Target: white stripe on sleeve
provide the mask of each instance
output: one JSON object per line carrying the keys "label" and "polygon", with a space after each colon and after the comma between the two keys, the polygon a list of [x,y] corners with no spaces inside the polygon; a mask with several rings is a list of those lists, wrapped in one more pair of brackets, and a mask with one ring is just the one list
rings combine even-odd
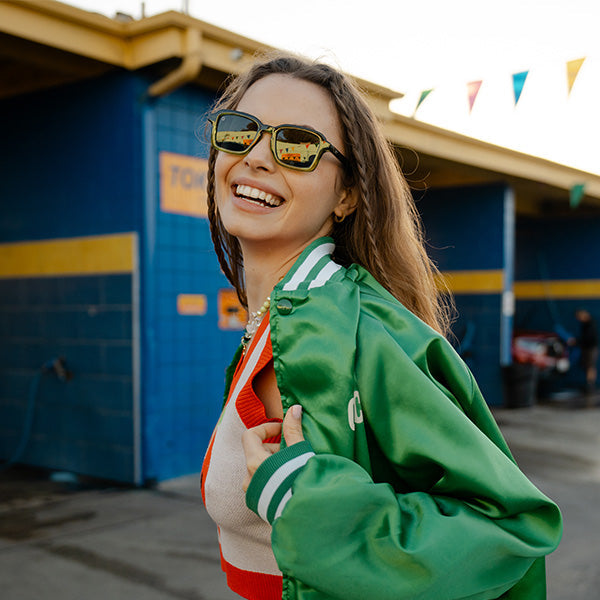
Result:
{"label": "white stripe on sleeve", "polygon": [[325,256],[332,253],[335,247],[334,243],[326,243],[318,246],[309,254],[289,281],[281,288],[286,291],[292,291],[297,289],[298,287],[307,277],[312,268],[316,265],[319,260]]}
{"label": "white stripe on sleeve", "polygon": [[315,454],[312,452],[307,452],[285,463],[273,473],[264,487],[261,493],[258,503],[257,512],[262,519],[267,521],[267,512],[272,499],[278,489],[289,475],[302,468],[306,463]]}
{"label": "white stripe on sleeve", "polygon": [[333,275],[333,274],[343,267],[340,265],[332,261],[326,265],[321,270],[315,278],[309,285],[309,289],[323,286]]}

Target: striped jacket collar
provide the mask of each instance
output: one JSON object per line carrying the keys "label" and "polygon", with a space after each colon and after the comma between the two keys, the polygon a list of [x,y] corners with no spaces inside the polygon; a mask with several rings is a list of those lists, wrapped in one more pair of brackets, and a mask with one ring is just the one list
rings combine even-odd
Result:
{"label": "striped jacket collar", "polygon": [[305,248],[293,266],[279,285],[280,289],[284,291],[293,291],[301,289],[310,289],[322,286],[333,278],[338,279],[344,270],[342,266],[334,262],[331,256],[336,246],[331,237],[324,237],[316,240]]}

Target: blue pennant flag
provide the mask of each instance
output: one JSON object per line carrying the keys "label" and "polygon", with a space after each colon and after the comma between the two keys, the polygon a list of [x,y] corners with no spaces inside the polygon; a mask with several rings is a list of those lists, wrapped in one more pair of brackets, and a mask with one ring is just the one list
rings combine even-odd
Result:
{"label": "blue pennant flag", "polygon": [[515,107],[518,102],[522,93],[525,82],[528,75],[529,71],[525,71],[513,74],[513,86],[515,101]]}

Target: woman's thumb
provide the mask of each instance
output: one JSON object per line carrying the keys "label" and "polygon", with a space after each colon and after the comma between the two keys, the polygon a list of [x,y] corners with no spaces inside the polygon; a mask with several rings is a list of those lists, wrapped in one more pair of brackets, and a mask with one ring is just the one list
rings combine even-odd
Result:
{"label": "woman's thumb", "polygon": [[290,407],[285,416],[283,423],[283,435],[287,446],[300,442],[304,440],[302,429],[302,406],[297,404]]}

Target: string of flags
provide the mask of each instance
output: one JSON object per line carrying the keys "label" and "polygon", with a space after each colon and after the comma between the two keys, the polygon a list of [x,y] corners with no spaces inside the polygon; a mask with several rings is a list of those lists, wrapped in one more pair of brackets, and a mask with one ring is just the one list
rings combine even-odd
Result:
{"label": "string of flags", "polygon": [[[585,57],[566,62],[566,73],[568,94],[570,94],[581,68],[585,60]],[[529,70],[512,74],[512,80],[515,106],[517,105],[523,91],[529,72]],[[467,91],[467,97],[469,109],[469,113],[471,113],[482,84],[484,80],[479,80],[466,83]],[[422,91],[416,106],[413,112],[413,117],[426,98],[435,90],[435,87]]]}

